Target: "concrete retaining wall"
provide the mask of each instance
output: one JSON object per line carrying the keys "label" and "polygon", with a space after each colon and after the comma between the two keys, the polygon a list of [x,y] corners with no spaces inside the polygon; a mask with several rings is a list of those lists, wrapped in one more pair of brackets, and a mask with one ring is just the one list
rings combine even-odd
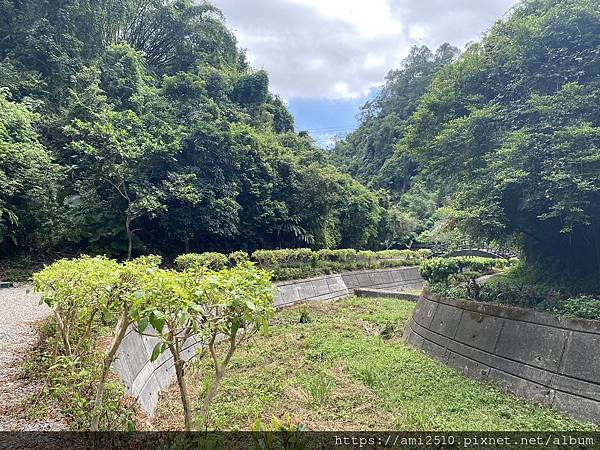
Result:
{"label": "concrete retaining wall", "polygon": [[574,319],[559,318],[550,314],[520,308],[466,301],[459,301],[443,298],[425,291],[417,304],[414,313],[405,330],[404,338],[412,345],[438,360],[474,379],[495,382],[513,393],[554,407],[584,421],[600,422],[600,322]]}
{"label": "concrete retaining wall", "polygon": [[[274,306],[280,308],[307,301],[331,301],[352,294],[354,289],[363,288],[375,288],[393,290],[410,290],[423,287],[423,281],[417,267],[350,272],[307,279],[278,283]],[[113,368],[125,383],[128,394],[136,398],[142,409],[149,415],[153,414],[159,399],[160,392],[170,386],[175,378],[174,364],[169,352],[164,352],[156,362],[150,363],[150,357],[159,339],[143,336],[130,329],[121,345]],[[187,359],[191,358],[202,345],[199,341],[189,341],[183,356]]]}

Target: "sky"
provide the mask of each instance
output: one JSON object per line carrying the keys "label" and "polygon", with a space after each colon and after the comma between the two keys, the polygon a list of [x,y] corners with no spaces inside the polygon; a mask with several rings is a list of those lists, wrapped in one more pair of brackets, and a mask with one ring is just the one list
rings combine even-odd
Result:
{"label": "sky", "polygon": [[446,41],[462,49],[470,42],[480,40],[483,34],[515,4],[517,0],[212,0],[213,4],[223,11],[228,26],[236,35],[241,47],[246,49],[249,61],[256,69],[265,69],[269,74],[272,92],[282,97],[295,117],[297,131],[308,130],[321,145],[328,146],[337,138],[355,129],[358,125],[357,116],[362,105],[377,92],[389,70],[399,67],[413,45],[427,45],[433,50]]}

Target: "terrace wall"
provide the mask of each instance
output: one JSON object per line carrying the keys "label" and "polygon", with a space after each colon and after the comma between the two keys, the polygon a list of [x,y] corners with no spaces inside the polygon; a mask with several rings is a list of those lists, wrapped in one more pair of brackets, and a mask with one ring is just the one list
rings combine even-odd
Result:
{"label": "terrace wall", "polygon": [[552,406],[584,421],[600,422],[600,321],[560,318],[553,315],[522,308],[442,298],[425,290],[422,295],[405,330],[404,338],[409,343],[434,358],[474,379],[493,382],[499,384],[512,393]]}

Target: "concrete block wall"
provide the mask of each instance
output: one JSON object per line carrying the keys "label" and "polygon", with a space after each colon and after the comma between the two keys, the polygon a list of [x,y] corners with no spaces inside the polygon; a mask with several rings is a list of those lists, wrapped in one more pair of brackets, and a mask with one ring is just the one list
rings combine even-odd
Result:
{"label": "concrete block wall", "polygon": [[[417,267],[360,271],[317,277],[311,279],[282,282],[276,284],[275,306],[279,308],[310,301],[332,301],[352,294],[354,289],[367,288],[406,290],[421,288],[424,283]],[[164,352],[156,362],[150,363],[150,357],[158,339],[141,335],[130,328],[119,350],[113,368],[123,381],[128,394],[136,398],[140,406],[147,414],[152,415],[158,403],[160,392],[168,388],[175,379],[174,362],[169,352]],[[189,342],[184,353],[185,359],[191,359],[202,346],[202,342]]]}
{"label": "concrete block wall", "polygon": [[550,314],[521,308],[449,299],[424,291],[405,330],[404,338],[409,343],[434,358],[474,379],[495,382],[514,394],[555,407],[582,421],[600,422],[600,360],[598,356],[600,347],[600,322],[584,320],[560,318]]}

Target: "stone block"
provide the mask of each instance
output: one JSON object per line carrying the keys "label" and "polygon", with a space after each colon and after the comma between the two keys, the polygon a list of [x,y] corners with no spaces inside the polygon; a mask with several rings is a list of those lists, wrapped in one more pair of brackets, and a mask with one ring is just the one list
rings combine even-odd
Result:
{"label": "stone block", "polygon": [[421,349],[425,352],[431,357],[443,363],[447,363],[448,355],[447,349],[431,341],[424,339],[422,344]]}
{"label": "stone block", "polygon": [[562,354],[569,332],[565,330],[533,324],[528,322],[523,322],[511,320],[507,320],[501,333],[497,345],[496,354],[537,367],[552,371],[558,371]]}
{"label": "stone block", "polygon": [[303,300],[307,300],[311,299],[316,296],[315,290],[311,281],[310,281],[299,283],[295,286],[298,290],[300,299]]}
{"label": "stone block", "polygon": [[600,356],[598,356],[600,351],[600,336],[587,333],[578,333],[572,332],[568,339],[560,369],[560,373],[577,378],[600,384]]}
{"label": "stone block", "polygon": [[556,389],[561,391],[568,392],[597,401],[600,406],[600,385],[569,377],[557,374],[554,374],[551,381],[551,386]]}
{"label": "stone block", "polygon": [[463,311],[460,309],[441,304],[439,304],[435,312],[433,319],[430,324],[429,329],[446,337],[453,338],[457,331]]}
{"label": "stone block", "polygon": [[131,333],[126,336],[121,344],[117,353],[116,358],[121,360],[118,367],[120,367],[125,370],[123,374],[125,383],[131,385],[149,360],[150,356],[146,350],[142,337],[137,333]]}
{"label": "stone block", "polygon": [[154,372],[154,366],[148,361],[139,373],[133,382],[128,390],[129,394],[137,398],[148,381],[153,376]]}
{"label": "stone block", "polygon": [[486,365],[470,359],[456,353],[448,351],[448,366],[453,368],[459,371],[469,378],[480,380],[486,380],[490,371],[490,367]]}
{"label": "stone block", "polygon": [[428,329],[432,321],[437,308],[438,304],[429,300],[425,298],[421,298],[418,302],[413,313],[413,320],[418,324]]}
{"label": "stone block", "polygon": [[159,400],[160,394],[160,387],[158,383],[154,377],[151,377],[143,388],[140,393],[137,399],[138,403],[141,407],[147,414],[151,416],[153,415]]}
{"label": "stone block", "polygon": [[501,331],[504,319],[499,318],[469,311],[464,311],[462,315],[462,320],[456,334],[455,339],[470,346],[492,353]]}
{"label": "stone block", "polygon": [[331,294],[332,293],[343,292],[348,293],[348,290],[345,285],[341,276],[337,275],[338,276],[333,276],[328,278],[327,281],[329,285]]}
{"label": "stone block", "polygon": [[325,294],[329,293],[329,286],[326,279],[321,278],[314,281],[313,282],[313,288],[315,292],[315,296],[325,295]]}
{"label": "stone block", "polygon": [[568,413],[574,417],[582,421],[593,422],[597,423],[600,422],[600,402],[595,401],[578,396],[563,392],[557,391],[554,397],[553,406]]}
{"label": "stone block", "polygon": [[357,276],[353,273],[347,273],[342,275],[342,278],[346,286],[349,290],[351,290],[360,286],[360,284]]}
{"label": "stone block", "polygon": [[159,387],[161,391],[166,389],[170,387],[173,382],[176,378],[175,368],[173,359],[171,358],[170,360],[158,367],[154,371],[154,377],[158,383]]}
{"label": "stone block", "polygon": [[372,286],[372,282],[370,277],[368,273],[358,273],[357,275],[357,279],[360,287],[370,287]]}
{"label": "stone block", "polygon": [[555,391],[547,386],[542,385],[514,375],[492,368],[489,373],[489,379],[502,387],[506,390],[514,394],[545,404],[550,404],[553,402]]}

